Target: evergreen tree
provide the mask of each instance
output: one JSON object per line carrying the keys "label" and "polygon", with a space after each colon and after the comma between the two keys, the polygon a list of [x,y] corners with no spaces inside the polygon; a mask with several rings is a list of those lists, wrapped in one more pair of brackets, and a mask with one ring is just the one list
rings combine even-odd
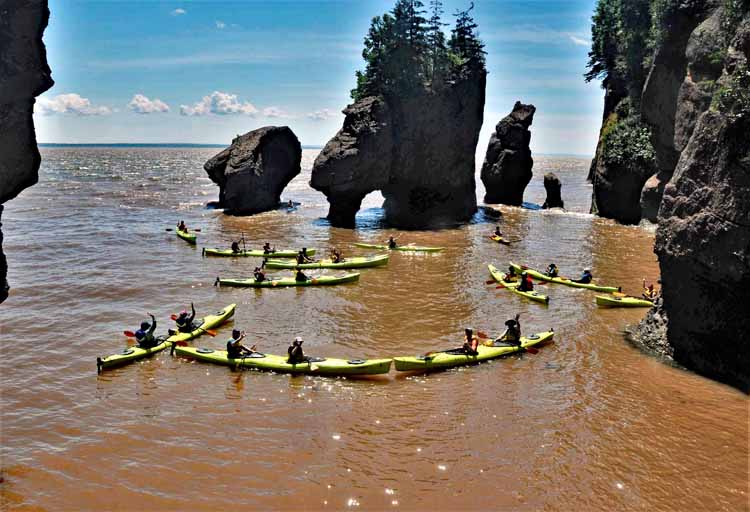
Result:
{"label": "evergreen tree", "polygon": [[428,74],[431,77],[433,86],[442,83],[442,79],[445,75],[449,64],[445,36],[442,27],[448,25],[442,22],[443,7],[441,0],[431,0],[430,3],[431,16],[427,25],[427,43],[429,47],[430,58]]}
{"label": "evergreen tree", "polygon": [[589,52],[589,61],[587,65],[588,70],[584,75],[587,82],[597,78],[603,78],[602,86],[606,87],[607,83],[615,71],[616,61],[618,52],[617,43],[619,32],[620,0],[599,0],[592,18],[592,46]]}
{"label": "evergreen tree", "polygon": [[485,60],[484,44],[480,40],[476,31],[477,25],[470,14],[474,7],[473,1],[468,9],[454,13],[456,20],[455,26],[451,32],[451,38],[448,45],[453,57],[454,67],[454,71],[460,73],[465,66],[470,69],[483,68]]}

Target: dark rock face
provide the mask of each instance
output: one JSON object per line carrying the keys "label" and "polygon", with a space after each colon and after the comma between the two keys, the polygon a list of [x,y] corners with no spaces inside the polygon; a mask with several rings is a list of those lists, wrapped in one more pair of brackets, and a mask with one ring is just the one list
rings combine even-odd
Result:
{"label": "dark rock face", "polygon": [[724,93],[746,95],[727,108],[721,101],[700,116],[690,139],[682,152],[674,174],[664,189],[655,246],[661,268],[663,301],[656,306],[639,326],[636,336],[645,344],[672,356],[678,362],[698,372],[750,392],[750,340],[746,332],[750,310],[750,99],[747,95],[750,54],[750,14],[746,14],[732,41],[723,75],[717,83]]}
{"label": "dark rock face", "polygon": [[481,179],[486,189],[485,202],[520,206],[523,201],[523,193],[532,176],[533,161],[529,147],[531,135],[529,128],[533,121],[533,116],[536,110],[533,105],[526,105],[517,100],[511,113],[500,121],[490,139],[481,172]]}
{"label": "dark rock face", "polygon": [[284,188],[300,172],[301,154],[301,144],[289,127],[280,127],[268,126],[249,132],[234,139],[231,146],[219,153],[204,164],[204,168],[211,179],[220,186],[220,198],[218,206],[224,208],[226,213],[236,215],[246,215],[271,210],[277,208]]}
{"label": "dark rock face", "polygon": [[478,76],[461,80],[434,91],[424,89],[418,93],[399,97],[366,97],[343,110],[346,117],[342,128],[326,145],[314,162],[310,185],[325,194],[330,204],[328,218],[333,226],[354,228],[356,214],[364,197],[372,191],[380,190],[384,196],[385,221],[394,227],[413,229],[450,225],[468,220],[477,210],[475,193],[474,156],[483,118],[486,73],[482,71]]}
{"label": "dark rock face", "polygon": [[542,207],[543,209],[552,208],[564,208],[564,203],[561,196],[561,183],[558,177],[553,173],[548,173],[544,175],[544,185],[546,192],[546,199]]}
{"label": "dark rock face", "polygon": [[[4,2],[0,7],[0,205],[18,195],[21,191],[37,182],[37,174],[41,159],[37,146],[32,115],[35,98],[52,86],[51,72],[46,60],[46,49],[41,38],[50,18],[46,0],[16,0],[12,2]],[[0,231],[0,303],[6,299],[9,287],[6,279],[7,265],[2,249],[2,235]]]}

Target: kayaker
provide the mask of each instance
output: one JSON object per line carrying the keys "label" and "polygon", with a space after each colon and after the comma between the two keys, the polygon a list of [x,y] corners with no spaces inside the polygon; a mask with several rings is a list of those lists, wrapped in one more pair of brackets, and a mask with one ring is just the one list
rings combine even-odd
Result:
{"label": "kayaker", "polygon": [[520,283],[517,289],[520,291],[527,292],[533,291],[534,287],[533,281],[531,277],[528,273],[524,271],[521,275]]}
{"label": "kayaker", "polygon": [[502,232],[500,231],[500,227],[498,226],[496,226],[493,236],[499,237],[502,238],[503,236]]}
{"label": "kayaker", "polygon": [[241,342],[245,337],[245,332],[235,329],[232,332],[232,337],[227,342],[226,348],[227,350],[227,357],[231,359],[239,358],[251,355],[256,351],[256,345],[253,345],[250,349],[241,344]]}
{"label": "kayaker", "polygon": [[586,267],[588,268],[584,268],[581,278],[571,281],[574,282],[584,284],[589,284],[593,280],[593,276],[591,272],[590,268]]}
{"label": "kayaker", "polygon": [[508,282],[515,282],[516,278],[516,275],[515,270],[513,266],[509,266],[508,268],[508,272],[504,274],[504,280]]}
{"label": "kayaker", "polygon": [[308,281],[308,277],[303,273],[301,269],[296,269],[295,278],[296,282],[303,282]]}
{"label": "kayaker", "polygon": [[302,347],[304,340],[300,337],[296,337],[288,349],[288,357],[287,364],[298,364],[303,363],[307,361],[307,359],[304,355]]}
{"label": "kayaker", "polygon": [[184,220],[180,220],[180,221],[177,226],[177,229],[180,231],[187,232],[188,230],[184,222]]}
{"label": "kayaker", "polygon": [[183,310],[175,321],[179,332],[188,333],[194,329],[193,325],[193,321],[195,317],[196,313],[193,303],[191,301],[191,315],[185,310]]}
{"label": "kayaker", "polygon": [[390,236],[388,241],[387,244],[389,249],[393,249],[397,248],[397,244],[396,239],[392,236]]}
{"label": "kayaker", "polygon": [[477,336],[473,334],[473,329],[469,328],[465,329],[464,343],[462,349],[465,354],[474,356],[478,355],[477,348],[479,344],[479,340]]}
{"label": "kayaker", "polygon": [[657,299],[660,293],[655,289],[654,283],[650,283],[647,287],[645,278],[643,278],[642,287],[643,285],[643,290],[642,296],[647,300],[653,301]]}
{"label": "kayaker", "polygon": [[135,337],[138,343],[138,347],[146,349],[151,348],[158,344],[154,334],[157,324],[154,315],[147,313],[151,318],[151,324],[145,321],[140,324],[140,329],[135,332]]}
{"label": "kayaker", "polygon": [[266,277],[264,272],[263,272],[261,267],[255,267],[253,274],[256,282],[262,282],[266,280]]}
{"label": "kayaker", "polygon": [[288,208],[294,208],[294,204],[292,200],[289,200],[288,203]]}
{"label": "kayaker", "polygon": [[338,263],[343,262],[343,258],[340,250],[336,248],[333,248],[331,252],[331,259],[332,263]]}
{"label": "kayaker", "polygon": [[506,328],[505,332],[494,341],[498,341],[509,344],[519,346],[521,345],[521,328],[519,320],[521,314],[517,314],[514,319],[510,319],[505,322]]}
{"label": "kayaker", "polygon": [[269,254],[275,252],[275,249],[271,247],[270,243],[268,242],[266,242],[263,247],[263,250],[264,254]]}
{"label": "kayaker", "polygon": [[559,273],[559,271],[555,263],[550,263],[547,268],[545,272],[545,274],[549,277],[553,278],[558,277]]}
{"label": "kayaker", "polygon": [[234,254],[240,253],[240,249],[239,242],[237,241],[233,241],[231,245],[231,249]]}
{"label": "kayaker", "polygon": [[301,251],[298,252],[297,259],[297,264],[302,264],[311,263],[313,260],[307,255],[306,248],[303,247]]}

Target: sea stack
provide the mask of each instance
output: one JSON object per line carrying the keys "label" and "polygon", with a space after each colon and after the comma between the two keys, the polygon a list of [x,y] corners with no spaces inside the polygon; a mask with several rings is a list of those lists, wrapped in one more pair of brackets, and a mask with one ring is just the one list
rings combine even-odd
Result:
{"label": "sea stack", "polygon": [[[328,218],[333,226],[354,227],[356,214],[364,197],[372,191],[380,190],[384,197],[385,220],[390,226],[408,229],[431,228],[452,225],[469,220],[477,210],[475,190],[475,153],[483,118],[486,78],[483,47],[474,30],[476,26],[467,11],[460,13],[448,42],[437,24],[429,31],[417,13],[398,5],[391,13],[373,19],[363,55],[367,63],[366,71],[357,73],[357,87],[352,92],[353,103],[342,111],[346,115],[342,128],[326,145],[314,163],[310,185],[325,194],[330,205]],[[378,45],[395,48],[387,53],[372,50],[374,37]]]}
{"label": "sea stack", "polygon": [[531,135],[529,128],[532,124],[535,111],[535,106],[517,101],[510,114],[497,123],[495,130],[490,139],[481,172],[481,179],[485,186],[486,191],[484,202],[488,203],[518,206],[522,204],[524,191],[532,176],[533,161],[529,147]]}
{"label": "sea stack", "polygon": [[543,209],[554,208],[564,208],[564,203],[561,196],[561,183],[556,174],[550,172],[544,175],[544,185],[546,192],[546,199],[542,207]]}
{"label": "sea stack", "polygon": [[[32,115],[35,98],[50,88],[53,84],[42,37],[48,23],[49,13],[46,0],[30,2],[9,2],[2,5],[0,20],[0,134],[0,221],[3,209],[2,204],[14,198],[23,190],[37,183],[41,159],[36,140]],[[2,234],[0,230],[0,303],[7,298],[9,287],[7,281],[7,264],[2,249]]]}
{"label": "sea stack", "polygon": [[236,215],[249,215],[278,208],[283,189],[301,171],[301,145],[296,136],[289,127],[266,126],[236,137],[230,146],[206,162],[203,167],[210,177],[220,188],[219,207],[224,208],[225,213]]}

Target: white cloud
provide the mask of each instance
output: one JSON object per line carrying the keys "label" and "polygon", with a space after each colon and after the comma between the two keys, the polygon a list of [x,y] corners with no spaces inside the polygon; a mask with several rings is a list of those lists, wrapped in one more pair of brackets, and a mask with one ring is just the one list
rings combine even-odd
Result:
{"label": "white cloud", "polygon": [[35,111],[43,115],[62,114],[68,113],[85,116],[92,115],[107,115],[112,113],[111,108],[104,106],[93,106],[88,98],[84,98],[74,92],[67,94],[62,94],[51,98],[41,97],[37,100],[35,107]]}
{"label": "white cloud", "polygon": [[185,9],[181,8],[174,9],[176,10],[171,11],[171,15],[176,16],[178,16],[186,14],[187,11]]}
{"label": "white cloud", "polygon": [[269,118],[287,118],[294,117],[282,109],[274,106],[271,106],[263,109],[263,116]]}
{"label": "white cloud", "polygon": [[590,46],[591,42],[585,39],[574,36],[569,34],[568,36],[571,41],[576,45],[585,46]]}
{"label": "white cloud", "polygon": [[226,25],[223,21],[219,20],[216,20],[215,23],[216,28],[222,30],[220,29],[224,29],[226,26]]}
{"label": "white cloud", "polygon": [[319,121],[326,120],[335,117],[336,113],[328,109],[322,109],[307,114],[307,117],[312,120]]}
{"label": "white cloud", "polygon": [[197,102],[193,106],[183,105],[180,106],[180,114],[186,116],[201,116],[211,114],[220,115],[241,114],[254,116],[258,113],[258,109],[252,104],[248,102],[239,102],[237,95],[216,91],[214,91],[211,95],[203,97],[201,101]]}
{"label": "white cloud", "polygon": [[147,114],[161,112],[169,112],[169,106],[161,100],[156,98],[152,100],[141,94],[135,94],[132,99],[128,104],[128,107],[133,111],[140,114]]}

